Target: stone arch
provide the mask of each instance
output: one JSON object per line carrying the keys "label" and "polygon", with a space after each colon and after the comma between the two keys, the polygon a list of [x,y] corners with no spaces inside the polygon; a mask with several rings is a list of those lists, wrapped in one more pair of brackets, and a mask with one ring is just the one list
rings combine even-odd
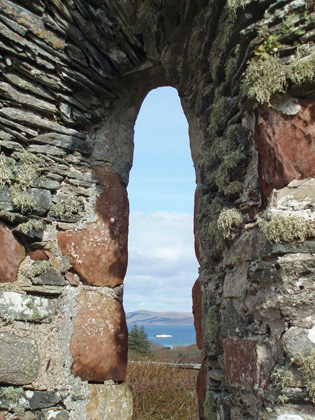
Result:
{"label": "stone arch", "polygon": [[[198,185],[196,196],[196,247],[201,269],[194,291],[196,320],[205,357],[198,383],[201,419],[286,419],[312,420],[314,408],[314,379],[312,372],[314,344],[313,282],[314,236],[313,29],[314,23],[313,2],[265,0],[130,1],[40,0],[36,3],[23,0],[0,0],[0,95],[1,170],[0,174],[1,232],[3,251],[1,258],[1,316],[4,321],[1,332],[1,409],[4,413],[17,408],[17,399],[29,416],[57,414],[63,418],[78,419],[111,418],[130,418],[131,410],[125,385],[126,331],[122,302],[122,284],[126,261],[127,221],[128,207],[125,190],[132,152],[131,138],[135,119],[145,92],[157,86],[170,85],[178,90],[189,125]],[[89,262],[91,255],[95,257],[96,270],[91,269]],[[42,395],[48,403],[37,403]],[[28,348],[27,357],[19,350]]]}

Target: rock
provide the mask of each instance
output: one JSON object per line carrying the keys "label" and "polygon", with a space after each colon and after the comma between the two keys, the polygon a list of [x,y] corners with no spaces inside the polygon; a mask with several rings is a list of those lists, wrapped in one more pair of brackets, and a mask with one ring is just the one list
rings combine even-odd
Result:
{"label": "rock", "polygon": [[[58,134],[53,132],[45,134],[39,135],[32,140],[36,143],[47,144],[51,144],[55,146],[60,147],[67,150],[76,151],[80,152],[84,154],[89,154],[91,149],[91,143],[75,136],[76,135],[68,135],[68,130],[66,134]],[[53,127],[48,127],[51,128]]]}
{"label": "rock", "polygon": [[245,261],[238,265],[232,270],[227,273],[225,277],[223,289],[223,294],[225,298],[230,297],[234,297],[241,298],[245,297],[246,292],[247,280],[247,275],[248,263]]}
{"label": "rock", "polygon": [[201,284],[199,280],[196,280],[192,290],[193,307],[194,323],[195,328],[196,332],[196,337],[197,345],[199,349],[202,349],[203,343],[203,336],[202,315],[202,295]]}
{"label": "rock", "polygon": [[90,420],[98,420],[102,419],[111,420],[131,420],[133,412],[133,398],[132,391],[127,384],[116,384],[107,383],[103,384],[90,384],[89,387],[91,391],[91,395],[90,402],[87,407],[87,418]]}
{"label": "rock", "polygon": [[0,291],[0,317],[4,319],[13,320],[39,322],[49,323],[50,319],[54,312],[54,307],[52,302],[48,299],[35,296],[30,296],[18,293],[6,291]]}
{"label": "rock", "polygon": [[37,261],[48,260],[48,258],[44,250],[42,249],[37,249],[39,250],[32,251],[28,253],[29,256],[32,260]]}
{"label": "rock", "polygon": [[0,283],[8,282],[12,282],[16,281],[17,277],[17,273],[19,266],[25,255],[23,247],[16,240],[10,230],[4,224],[0,223],[0,241],[1,245],[0,262]]}
{"label": "rock", "polygon": [[309,240],[302,243],[274,243],[268,242],[262,247],[261,252],[261,256],[265,258],[269,258],[278,255],[292,254],[303,253],[315,253],[315,240]]}
{"label": "rock", "polygon": [[224,343],[225,376],[230,384],[241,384],[253,386],[258,383],[259,376],[258,363],[257,344],[258,344],[257,340],[243,339],[225,339]]}
{"label": "rock", "polygon": [[221,333],[224,338],[239,336],[243,336],[246,329],[246,325],[245,320],[241,318],[236,309],[232,301],[229,301],[226,306],[225,310],[223,310],[222,314]]}
{"label": "rock", "polygon": [[32,410],[35,410],[47,408],[58,405],[61,401],[60,393],[53,391],[41,391],[25,390],[23,397],[19,400],[19,404],[23,407],[28,408]]}
{"label": "rock", "polygon": [[40,295],[44,295],[55,297],[61,295],[63,291],[62,287],[45,285],[37,286],[33,285],[35,286],[22,286],[22,290],[28,293],[29,294]]}
{"label": "rock", "polygon": [[52,267],[52,268],[45,272],[39,276],[35,277],[33,284],[45,285],[58,286],[62,286],[66,285],[66,282],[64,278],[61,274],[56,268]]}
{"label": "rock", "polygon": [[30,383],[38,376],[40,361],[37,346],[34,340],[26,337],[20,337],[14,334],[6,333],[0,333],[0,382],[5,384],[16,385],[25,385]]}
{"label": "rock", "polygon": [[260,121],[255,130],[255,144],[260,156],[259,165],[259,178],[262,191],[263,201],[265,205],[271,192],[274,188],[279,189],[285,187],[291,180],[309,178],[315,176],[315,157],[313,149],[314,145],[312,139],[315,137],[314,120],[313,116],[315,107],[313,100],[300,99],[299,104],[301,108],[297,114],[293,115],[286,115],[270,107],[266,106],[260,109]]}
{"label": "rock", "polygon": [[34,213],[40,215],[44,215],[50,208],[52,204],[52,199],[51,194],[49,190],[40,189],[32,188],[31,192],[36,202],[35,206],[33,210]]}
{"label": "rock", "polygon": [[206,401],[207,383],[208,382],[207,375],[208,373],[207,360],[204,359],[202,363],[201,367],[198,373],[197,382],[197,395],[199,411],[199,416],[200,420],[205,420],[204,413],[204,408],[203,410],[205,399]]}
{"label": "rock", "polygon": [[39,415],[37,419],[38,420],[67,420],[69,419],[69,415],[67,411],[63,410],[48,410],[47,412],[41,413]]}
{"label": "rock", "polygon": [[95,291],[88,291],[86,290],[81,292],[77,300],[78,314],[75,320],[74,328],[74,332],[71,339],[70,348],[73,359],[73,363],[71,369],[72,374],[81,377],[81,379],[93,382],[103,382],[107,380],[113,380],[116,382],[124,381],[126,377],[127,363],[127,340],[128,334],[123,307],[119,301]]}
{"label": "rock", "polygon": [[129,208],[126,190],[119,176],[109,169],[103,168],[96,168],[96,173],[98,176],[104,192],[98,197],[95,209],[98,215],[97,222],[89,223],[85,230],[73,232],[62,232],[58,234],[58,243],[61,250],[64,255],[68,255],[74,271],[79,275],[83,283],[95,286],[105,286],[114,287],[122,284],[126,272],[127,264],[127,250],[128,218]]}
{"label": "rock", "polygon": [[297,327],[291,327],[284,335],[282,339],[282,346],[284,351],[288,356],[292,362],[299,366],[303,366],[303,360],[308,356],[310,351],[315,349],[315,342],[311,341],[310,337],[310,333],[312,330],[305,329]]}
{"label": "rock", "polygon": [[57,190],[60,186],[60,182],[57,181],[48,177],[41,177],[39,181],[39,188],[42,188],[50,190]]}

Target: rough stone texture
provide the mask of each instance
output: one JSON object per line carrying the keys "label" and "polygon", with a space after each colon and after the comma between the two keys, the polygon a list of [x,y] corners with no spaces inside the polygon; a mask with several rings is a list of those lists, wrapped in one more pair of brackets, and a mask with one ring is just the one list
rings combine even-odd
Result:
{"label": "rough stone texture", "polygon": [[87,419],[92,420],[106,419],[109,420],[131,420],[133,411],[133,400],[132,391],[127,384],[122,384],[106,383],[104,384],[93,384],[89,385],[91,392],[91,397],[89,405],[87,407]]}
{"label": "rough stone texture", "polygon": [[205,419],[204,415],[204,411],[203,408],[206,397],[207,385],[207,378],[208,374],[207,361],[203,360],[201,367],[198,373],[197,382],[197,394],[199,410],[199,414],[200,420],[201,420]]}
{"label": "rough stone texture", "polygon": [[8,291],[9,292],[0,292],[0,317],[6,320],[14,320],[38,322],[42,322],[49,323],[54,311],[54,304],[48,299],[36,296],[32,296]]}
{"label": "rough stone texture", "polygon": [[[70,338],[80,347],[80,332],[88,347],[82,346],[85,374],[97,374],[97,366],[88,358],[92,342],[99,353],[109,344],[111,355],[117,355],[114,330],[106,336],[98,336],[99,327],[109,314],[99,312],[89,296],[96,294],[94,284],[102,296],[100,307],[110,298],[109,313],[117,311],[117,335],[125,325],[116,292],[110,288],[122,282],[126,266],[127,207],[125,190],[132,165],[134,125],[143,100],[149,91],[160,86],[171,86],[177,89],[189,126],[191,151],[196,172],[195,223],[195,241],[202,301],[197,293],[202,315],[204,362],[200,410],[206,409],[203,417],[224,420],[274,420],[282,416],[299,416],[306,420],[313,420],[314,411],[301,382],[280,390],[272,376],[274,370],[285,366],[289,358],[281,339],[291,327],[314,331],[314,234],[309,231],[306,242],[267,242],[258,219],[270,213],[303,217],[311,225],[314,220],[314,132],[314,85],[313,76],[315,19],[311,2],[286,0],[241,1],[163,0],[159,1],[51,0],[0,0],[1,15],[0,24],[0,148],[0,219],[15,232],[27,231],[25,224],[43,221],[45,226],[18,235],[27,252],[43,249],[51,265],[70,282],[64,286],[34,285],[22,270],[29,265],[26,257],[18,273],[17,281],[1,283],[1,291],[24,295],[25,290],[35,298],[47,293],[56,311],[50,315],[51,324],[7,318],[2,326],[5,332],[36,338],[41,359],[40,372],[28,391],[63,389],[62,401],[50,409],[72,420],[85,420],[88,401],[87,383],[71,374]],[[237,227],[231,219],[229,235],[218,227],[217,221],[223,209],[233,209],[240,212],[242,224]],[[103,355],[99,365],[104,371],[126,357],[118,352],[118,360],[109,360],[105,370]],[[272,96],[261,105],[259,95],[267,89]],[[11,185],[18,188],[20,202],[13,200]],[[244,78],[255,65],[263,67],[248,79]],[[71,264],[63,262],[57,236],[63,252],[71,258]],[[39,409],[36,417],[48,419],[47,409]],[[98,319],[91,342],[87,333]],[[285,404],[278,402],[279,395],[290,400]],[[29,410],[24,420],[36,420]],[[82,314],[91,312],[93,316],[84,319]],[[282,188],[269,196],[273,187]],[[246,90],[243,80],[250,80]],[[102,231],[102,238],[93,238]]]}
{"label": "rough stone texture", "polygon": [[194,321],[194,325],[196,330],[196,338],[197,344],[199,349],[202,349],[203,343],[203,336],[202,315],[202,295],[201,284],[199,280],[196,280],[192,290],[193,308]]}
{"label": "rough stone texture", "polygon": [[33,339],[26,338],[17,336],[17,335],[5,333],[0,333],[0,382],[5,384],[16,385],[25,385],[30,383],[35,379],[38,374],[39,368],[39,357],[37,345]]}
{"label": "rough stone texture", "polygon": [[19,265],[24,257],[24,249],[17,241],[14,237],[9,228],[4,225],[5,224],[0,223],[0,241],[1,245],[0,264],[0,283],[8,282],[12,282],[16,281],[17,272],[19,267]]}
{"label": "rough stone texture", "polygon": [[63,232],[58,234],[58,242],[61,250],[64,254],[69,256],[74,269],[85,284],[97,286],[107,286],[114,287],[122,284],[126,272],[127,264],[127,246],[128,220],[129,208],[126,190],[118,176],[109,170],[101,168],[95,168],[95,172],[98,178],[103,190],[102,194],[98,197],[96,205],[96,211],[98,215],[98,221],[94,223],[90,223],[86,229],[78,232]]}
{"label": "rough stone texture", "polygon": [[296,327],[292,327],[285,333],[282,339],[282,344],[285,352],[292,362],[299,366],[303,366],[303,360],[309,355],[310,351],[315,349],[315,342],[310,340],[311,336],[310,334],[312,330],[304,329]]}
{"label": "rough stone texture", "polygon": [[244,340],[228,339],[224,341],[225,361],[225,375],[227,379],[231,384],[236,383],[254,386],[258,380],[258,365],[257,344],[257,340]]}
{"label": "rough stone texture", "polygon": [[314,177],[315,173],[315,156],[314,129],[314,113],[315,109],[313,100],[305,100],[299,100],[300,110],[294,115],[286,115],[270,107],[265,107],[259,111],[258,123],[256,128],[255,141],[260,158],[259,163],[259,176],[263,197],[265,202],[274,188],[279,189],[284,187],[292,180]]}
{"label": "rough stone texture", "polygon": [[78,314],[75,320],[74,331],[71,341],[70,348],[73,359],[71,371],[73,375],[80,376],[83,380],[87,380],[93,382],[103,382],[107,380],[113,380],[117,382],[124,381],[126,377],[127,369],[127,329],[123,307],[120,302],[98,292],[94,291],[82,291],[77,300],[78,310]]}

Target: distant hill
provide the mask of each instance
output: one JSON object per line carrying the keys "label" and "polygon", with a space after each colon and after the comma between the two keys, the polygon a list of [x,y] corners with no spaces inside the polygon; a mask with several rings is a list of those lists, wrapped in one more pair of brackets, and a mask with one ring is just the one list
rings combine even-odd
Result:
{"label": "distant hill", "polygon": [[132,324],[151,324],[157,325],[162,324],[167,325],[193,324],[193,317],[192,313],[186,312],[155,312],[143,310],[138,311],[126,313],[127,323]]}

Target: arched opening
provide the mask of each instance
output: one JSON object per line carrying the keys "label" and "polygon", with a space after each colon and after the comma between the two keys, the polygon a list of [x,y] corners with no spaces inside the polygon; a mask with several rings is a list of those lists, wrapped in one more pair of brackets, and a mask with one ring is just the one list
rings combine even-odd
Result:
{"label": "arched opening", "polygon": [[[131,171],[128,191],[130,206],[129,241],[129,260],[127,273],[124,284],[124,305],[130,332],[135,325],[142,326],[153,345],[154,360],[162,356],[170,362],[175,353],[171,353],[176,346],[185,346],[194,345],[195,352],[199,353],[196,347],[196,337],[193,324],[191,289],[198,275],[198,265],[194,250],[193,223],[195,176],[189,145],[188,127],[176,89],[168,87],[152,90],[144,101],[137,119],[135,130],[135,148],[133,168]],[[196,372],[181,372],[181,382],[187,380],[191,389],[195,389]],[[165,339],[154,336],[163,334],[173,336]],[[149,370],[145,375],[147,379],[153,372]],[[181,396],[177,395],[177,404],[180,405]],[[158,398],[159,392],[151,397]],[[175,362],[182,356],[176,356]],[[165,354],[166,348],[170,355]],[[159,377],[159,372],[153,373]],[[143,384],[147,389],[149,384]]]}

